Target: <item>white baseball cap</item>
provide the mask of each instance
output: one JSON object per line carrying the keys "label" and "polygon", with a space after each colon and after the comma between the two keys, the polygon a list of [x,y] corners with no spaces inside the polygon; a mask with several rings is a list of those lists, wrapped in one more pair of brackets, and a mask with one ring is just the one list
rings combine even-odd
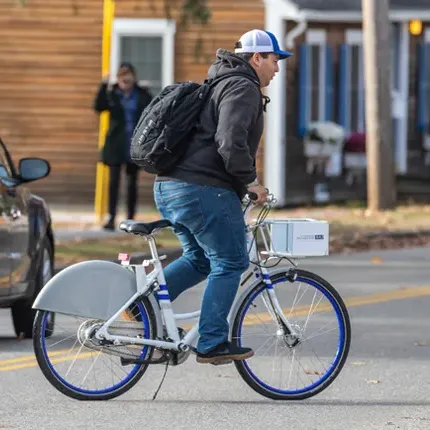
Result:
{"label": "white baseball cap", "polygon": [[265,53],[273,53],[279,55],[279,59],[285,59],[293,55],[293,53],[281,50],[278,42],[274,34],[270,32],[258,29],[254,29],[242,35],[235,49],[235,53],[254,53],[258,52]]}

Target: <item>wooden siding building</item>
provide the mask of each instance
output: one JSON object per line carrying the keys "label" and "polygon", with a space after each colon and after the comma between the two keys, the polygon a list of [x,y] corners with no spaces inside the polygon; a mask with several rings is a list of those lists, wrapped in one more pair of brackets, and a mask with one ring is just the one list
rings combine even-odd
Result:
{"label": "wooden siding building", "polygon": [[[282,70],[266,91],[271,99],[266,116],[264,145],[259,154],[259,170],[266,185],[274,192],[281,204],[308,202],[315,199],[317,185],[328,185],[330,199],[355,198],[365,192],[365,186],[346,182],[344,166],[333,167],[339,160],[332,160],[332,172],[320,177],[307,173],[302,134],[311,121],[331,120],[341,125],[348,134],[365,131],[361,11],[361,0],[209,0],[212,16],[208,27],[191,25],[185,29],[180,26],[178,12],[173,9],[171,19],[165,19],[165,0],[117,0],[111,48],[111,70],[114,74],[120,61],[129,60],[136,64],[139,76],[155,92],[172,81],[203,80],[218,47],[231,49],[241,34],[253,28],[265,28],[276,35],[284,48],[294,51],[294,57],[280,63]],[[25,7],[19,6],[19,0],[0,0],[0,49],[1,67],[0,92],[0,133],[16,159],[25,156],[39,156],[49,159],[52,165],[51,176],[31,187],[50,202],[86,204],[94,201],[96,165],[98,158],[98,117],[92,110],[93,99],[101,78],[102,24],[102,0],[27,0]],[[399,183],[405,193],[430,192],[425,182],[430,176],[430,49],[430,7],[427,0],[391,0],[392,37],[393,143]],[[152,204],[152,177],[141,172],[139,183],[139,204]],[[418,18],[424,23],[420,36],[412,36],[408,28],[409,20]],[[202,36],[202,49],[196,59],[195,50],[198,35]]]}
{"label": "wooden siding building", "polygon": [[[18,0],[0,0],[0,48],[1,68],[0,91],[0,134],[16,159],[25,156],[40,156],[48,159],[52,165],[52,173],[48,178],[32,185],[32,190],[46,197],[49,202],[86,204],[94,202],[96,166],[98,158],[98,117],[91,108],[101,77],[103,0],[27,0],[25,7],[21,7]],[[191,25],[184,31],[175,19],[166,20],[164,0],[116,0],[113,28],[111,63],[113,73],[121,60],[131,60],[137,67],[139,78],[147,83],[154,92],[173,81],[190,80],[203,81],[218,47],[231,49],[241,34],[252,28],[264,28],[264,4],[259,0],[247,0],[245,10],[243,0],[213,0],[209,2],[212,12],[211,23],[203,29],[198,25]],[[142,172],[139,181],[139,204],[153,204],[152,193],[153,177]],[[200,53],[196,56],[196,42],[200,34],[203,42]],[[172,19],[179,15],[172,9]]]}

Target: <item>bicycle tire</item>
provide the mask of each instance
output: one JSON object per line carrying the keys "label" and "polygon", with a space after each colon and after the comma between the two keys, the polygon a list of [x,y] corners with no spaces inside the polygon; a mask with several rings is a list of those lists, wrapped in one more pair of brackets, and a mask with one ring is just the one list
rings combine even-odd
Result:
{"label": "bicycle tire", "polygon": [[[120,396],[135,386],[143,376],[148,368],[149,364],[135,364],[133,368],[133,376],[113,390],[108,392],[92,393],[91,394],[80,391],[73,388],[55,371],[46,355],[42,336],[44,324],[44,320],[49,312],[40,310],[37,312],[33,329],[33,340],[34,350],[37,362],[43,374],[53,387],[62,393],[71,398],[78,400],[108,400]],[[150,336],[149,339],[155,339],[157,327],[153,308],[149,300],[145,296],[133,303],[139,304],[144,310],[148,319]],[[149,360],[152,356],[154,348],[149,346],[144,358]]]}
{"label": "bicycle tire", "polygon": [[[245,382],[255,391],[263,396],[276,400],[302,400],[314,396],[327,388],[337,377],[341,371],[347,359],[350,347],[351,339],[351,327],[349,315],[346,307],[341,297],[334,287],[328,282],[319,276],[311,272],[299,269],[296,269],[297,279],[302,279],[309,280],[319,285],[323,291],[327,293],[337,305],[343,322],[344,338],[340,350],[340,356],[337,363],[325,380],[310,390],[298,393],[282,393],[275,389],[270,389],[251,373],[246,363],[247,360],[239,361],[234,362],[239,373]],[[232,341],[239,345],[239,338],[240,328],[243,321],[244,314],[254,299],[268,287],[262,280],[247,295],[240,304],[234,319],[232,330]],[[288,281],[286,270],[272,275],[269,274],[272,283],[277,283],[284,279]]]}

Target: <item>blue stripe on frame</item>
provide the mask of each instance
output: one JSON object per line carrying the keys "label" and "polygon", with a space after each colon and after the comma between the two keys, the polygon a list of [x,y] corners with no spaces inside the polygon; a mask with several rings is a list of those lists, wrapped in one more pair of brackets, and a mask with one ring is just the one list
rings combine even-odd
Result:
{"label": "blue stripe on frame", "polygon": [[157,295],[159,297],[169,297],[169,293],[167,291],[165,292],[158,292]]}

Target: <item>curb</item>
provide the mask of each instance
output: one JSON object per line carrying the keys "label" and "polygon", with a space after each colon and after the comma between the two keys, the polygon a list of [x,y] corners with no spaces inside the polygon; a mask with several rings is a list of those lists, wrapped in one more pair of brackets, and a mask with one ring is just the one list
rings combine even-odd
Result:
{"label": "curb", "polygon": [[[416,231],[408,230],[396,231],[392,232],[386,231],[365,234],[363,237],[369,241],[377,239],[406,239],[422,237],[430,237],[430,230],[418,230]],[[166,255],[165,263],[169,263],[182,255],[182,247],[174,247],[172,248],[160,248],[159,251],[160,255]],[[152,255],[148,252],[143,253],[136,253],[132,254],[130,260],[131,264],[135,264],[140,262],[145,259],[150,259]],[[343,237],[343,246],[346,246],[356,238],[352,235],[349,237]],[[55,271],[56,274],[68,266],[60,266]],[[330,251],[330,255],[340,254],[342,252],[334,250]],[[118,260],[107,260],[118,264]],[[397,248],[391,247],[392,250]],[[384,249],[390,249],[389,247]]]}

